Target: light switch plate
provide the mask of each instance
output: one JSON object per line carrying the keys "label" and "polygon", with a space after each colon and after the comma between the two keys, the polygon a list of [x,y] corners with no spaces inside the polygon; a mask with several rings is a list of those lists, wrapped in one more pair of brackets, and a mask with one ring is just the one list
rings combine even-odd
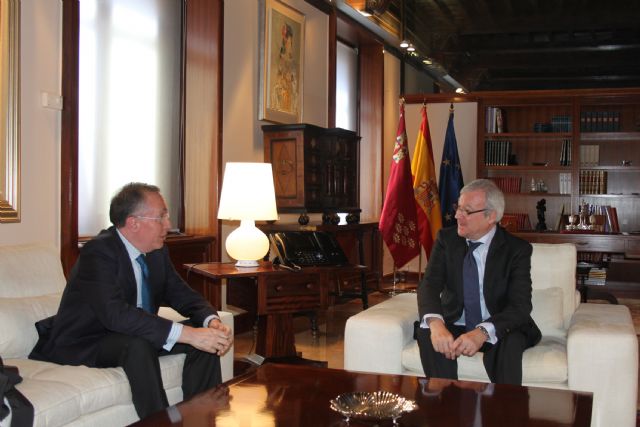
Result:
{"label": "light switch plate", "polygon": [[42,92],[41,97],[42,107],[49,108],[59,110],[63,110],[63,96],[47,92]]}

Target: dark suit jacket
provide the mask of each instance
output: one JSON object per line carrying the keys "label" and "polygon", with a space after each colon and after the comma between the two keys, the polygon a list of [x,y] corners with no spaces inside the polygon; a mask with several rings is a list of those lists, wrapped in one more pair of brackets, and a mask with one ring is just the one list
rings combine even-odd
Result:
{"label": "dark suit jacket", "polygon": [[[498,225],[496,232],[489,248],[486,261],[483,291],[485,302],[491,315],[486,321],[494,324],[498,339],[513,330],[520,330],[525,333],[529,345],[533,346],[541,339],[541,333],[530,315],[532,308],[531,297],[532,291],[530,271],[531,265],[532,246],[527,242],[510,234]],[[466,239],[457,234],[456,226],[439,230],[437,238],[425,274],[418,288],[418,306],[421,320],[428,313],[441,314],[447,324],[452,324],[459,319],[463,311],[463,282],[462,271],[463,259],[467,250]]]}
{"label": "dark suit jacket", "polygon": [[[99,341],[107,334],[114,332],[145,338],[159,349],[164,345],[172,325],[171,321],[136,308],[137,290],[132,264],[127,251],[114,228],[103,231],[83,247],[65,288],[58,312],[53,318],[45,319],[38,327],[40,339],[30,357],[47,360],[62,364],[94,366]],[[174,270],[166,246],[161,249],[148,253],[146,259],[149,270],[149,282],[155,314],[161,304],[170,306],[197,325],[201,325],[206,317],[217,312],[200,294],[190,288]]]}

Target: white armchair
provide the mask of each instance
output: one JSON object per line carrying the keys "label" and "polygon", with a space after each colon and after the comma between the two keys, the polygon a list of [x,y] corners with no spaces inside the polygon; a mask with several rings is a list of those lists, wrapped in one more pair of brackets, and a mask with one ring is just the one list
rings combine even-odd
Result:
{"label": "white armchair", "polygon": [[[580,303],[579,296],[575,289],[576,250],[573,244],[533,244],[532,266],[533,308],[532,316],[541,330],[543,337],[539,344],[525,352],[523,358],[523,385],[593,392],[592,427],[631,427],[636,425],[637,388],[638,384],[638,341],[628,307],[619,305]],[[418,318],[416,294],[401,294],[349,318],[345,327],[344,367],[349,370],[424,376],[417,343],[413,338],[413,324]],[[471,357],[459,357],[458,371],[460,379],[489,382],[483,366],[481,353]]]}

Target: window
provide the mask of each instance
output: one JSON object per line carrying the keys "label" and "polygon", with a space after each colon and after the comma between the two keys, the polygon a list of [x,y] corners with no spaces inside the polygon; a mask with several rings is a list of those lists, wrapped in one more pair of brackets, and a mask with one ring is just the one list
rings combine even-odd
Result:
{"label": "window", "polygon": [[180,163],[181,67],[182,1],[176,0],[82,0],[80,10],[79,98],[78,139],[78,235],[91,236],[109,225],[108,210],[110,199],[118,189],[128,182],[139,181],[159,186],[169,206],[174,227],[182,202]]}
{"label": "window", "polygon": [[358,50],[343,43],[337,41],[336,64],[336,115],[335,119],[336,127],[357,131],[358,119],[357,101],[358,99]]}

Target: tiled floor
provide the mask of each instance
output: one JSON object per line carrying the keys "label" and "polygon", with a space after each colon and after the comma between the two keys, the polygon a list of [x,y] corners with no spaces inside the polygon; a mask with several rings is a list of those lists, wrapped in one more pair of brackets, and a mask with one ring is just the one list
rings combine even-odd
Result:
{"label": "tiled floor", "polygon": [[[362,310],[362,304],[360,300],[352,300],[345,303],[333,306],[324,313],[320,313],[318,321],[319,327],[318,337],[313,337],[310,328],[310,323],[307,317],[303,316],[294,318],[295,342],[297,351],[302,353],[302,357],[307,359],[327,361],[330,368],[343,368],[343,348],[344,326],[347,319]],[[234,349],[236,357],[242,357],[252,352],[254,348],[253,332],[247,332],[236,336]],[[390,297],[385,293],[376,292],[369,296],[370,307]]]}

